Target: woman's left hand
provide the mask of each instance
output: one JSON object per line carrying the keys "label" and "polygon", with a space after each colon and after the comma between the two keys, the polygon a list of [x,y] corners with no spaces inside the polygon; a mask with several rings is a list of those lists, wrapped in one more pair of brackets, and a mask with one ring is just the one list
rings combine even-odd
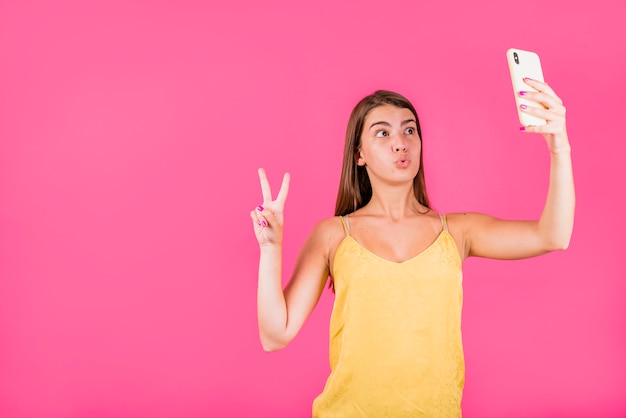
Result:
{"label": "woman's left hand", "polygon": [[548,84],[537,80],[526,78],[525,83],[538,91],[524,91],[520,92],[521,96],[530,101],[538,103],[541,107],[526,106],[522,105],[521,108],[522,112],[547,120],[547,125],[521,127],[524,132],[535,133],[541,133],[544,137],[551,152],[556,153],[563,151],[570,151],[566,128],[566,109],[562,101]]}

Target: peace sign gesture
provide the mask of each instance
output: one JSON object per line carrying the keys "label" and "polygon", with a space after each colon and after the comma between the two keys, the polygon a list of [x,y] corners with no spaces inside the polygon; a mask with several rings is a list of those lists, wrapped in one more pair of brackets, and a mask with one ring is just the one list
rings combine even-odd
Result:
{"label": "peace sign gesture", "polygon": [[252,219],[255,234],[260,246],[269,245],[282,244],[284,216],[284,207],[288,192],[290,177],[289,173],[285,173],[280,190],[275,200],[272,200],[271,190],[264,168],[258,169],[263,198],[263,203],[249,213]]}

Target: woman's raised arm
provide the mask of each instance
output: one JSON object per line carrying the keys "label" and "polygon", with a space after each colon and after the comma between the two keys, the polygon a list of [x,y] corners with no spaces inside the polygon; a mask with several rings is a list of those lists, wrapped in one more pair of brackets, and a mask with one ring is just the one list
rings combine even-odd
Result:
{"label": "woman's raised arm", "polygon": [[263,198],[263,203],[250,213],[253,223],[254,231],[260,247],[260,255],[257,298],[259,331],[262,345],[266,351],[273,351],[283,348],[293,339],[315,306],[323,290],[328,274],[328,246],[324,236],[324,228],[321,223],[313,231],[302,249],[291,279],[284,292],[282,286],[282,245],[285,203],[288,192],[290,177],[288,173],[284,175],[282,184],[276,199],[272,200],[271,190],[264,170],[259,168],[259,174]]}
{"label": "woman's raised arm", "polygon": [[522,111],[547,120],[547,124],[542,126],[521,127],[524,132],[543,134],[550,153],[550,176],[548,192],[543,211],[539,219],[534,221],[506,221],[479,214],[470,214],[456,217],[462,225],[466,255],[503,259],[514,259],[531,257],[555,250],[561,250],[568,247],[573,228],[575,203],[575,196],[570,144],[567,136],[565,110],[564,104],[548,84],[525,78],[526,83],[538,91],[519,92],[526,98],[538,104],[542,107],[521,106]]}

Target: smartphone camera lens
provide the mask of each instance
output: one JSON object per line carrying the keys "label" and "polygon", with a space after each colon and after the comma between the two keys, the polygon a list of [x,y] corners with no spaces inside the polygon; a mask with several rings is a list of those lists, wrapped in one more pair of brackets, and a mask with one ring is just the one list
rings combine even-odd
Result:
{"label": "smartphone camera lens", "polygon": [[518,64],[519,64],[519,58],[517,53],[515,51],[513,54],[515,63]]}

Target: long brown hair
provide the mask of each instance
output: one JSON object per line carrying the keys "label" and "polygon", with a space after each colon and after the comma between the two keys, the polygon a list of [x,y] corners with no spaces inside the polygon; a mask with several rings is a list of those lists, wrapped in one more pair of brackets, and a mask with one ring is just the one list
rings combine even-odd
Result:
{"label": "long brown hair", "polygon": [[372,94],[362,99],[353,110],[350,116],[347,128],[341,177],[336,203],[335,216],[343,216],[349,214],[366,205],[372,197],[372,187],[365,167],[357,165],[358,158],[361,146],[361,138],[365,119],[371,110],[379,106],[388,105],[409,109],[415,117],[419,137],[422,142],[422,151],[420,155],[420,168],[413,182],[413,190],[416,198],[419,203],[430,209],[429,200],[426,191],[423,162],[423,145],[421,129],[417,114],[411,102],[401,95],[390,91],[379,90]]}

